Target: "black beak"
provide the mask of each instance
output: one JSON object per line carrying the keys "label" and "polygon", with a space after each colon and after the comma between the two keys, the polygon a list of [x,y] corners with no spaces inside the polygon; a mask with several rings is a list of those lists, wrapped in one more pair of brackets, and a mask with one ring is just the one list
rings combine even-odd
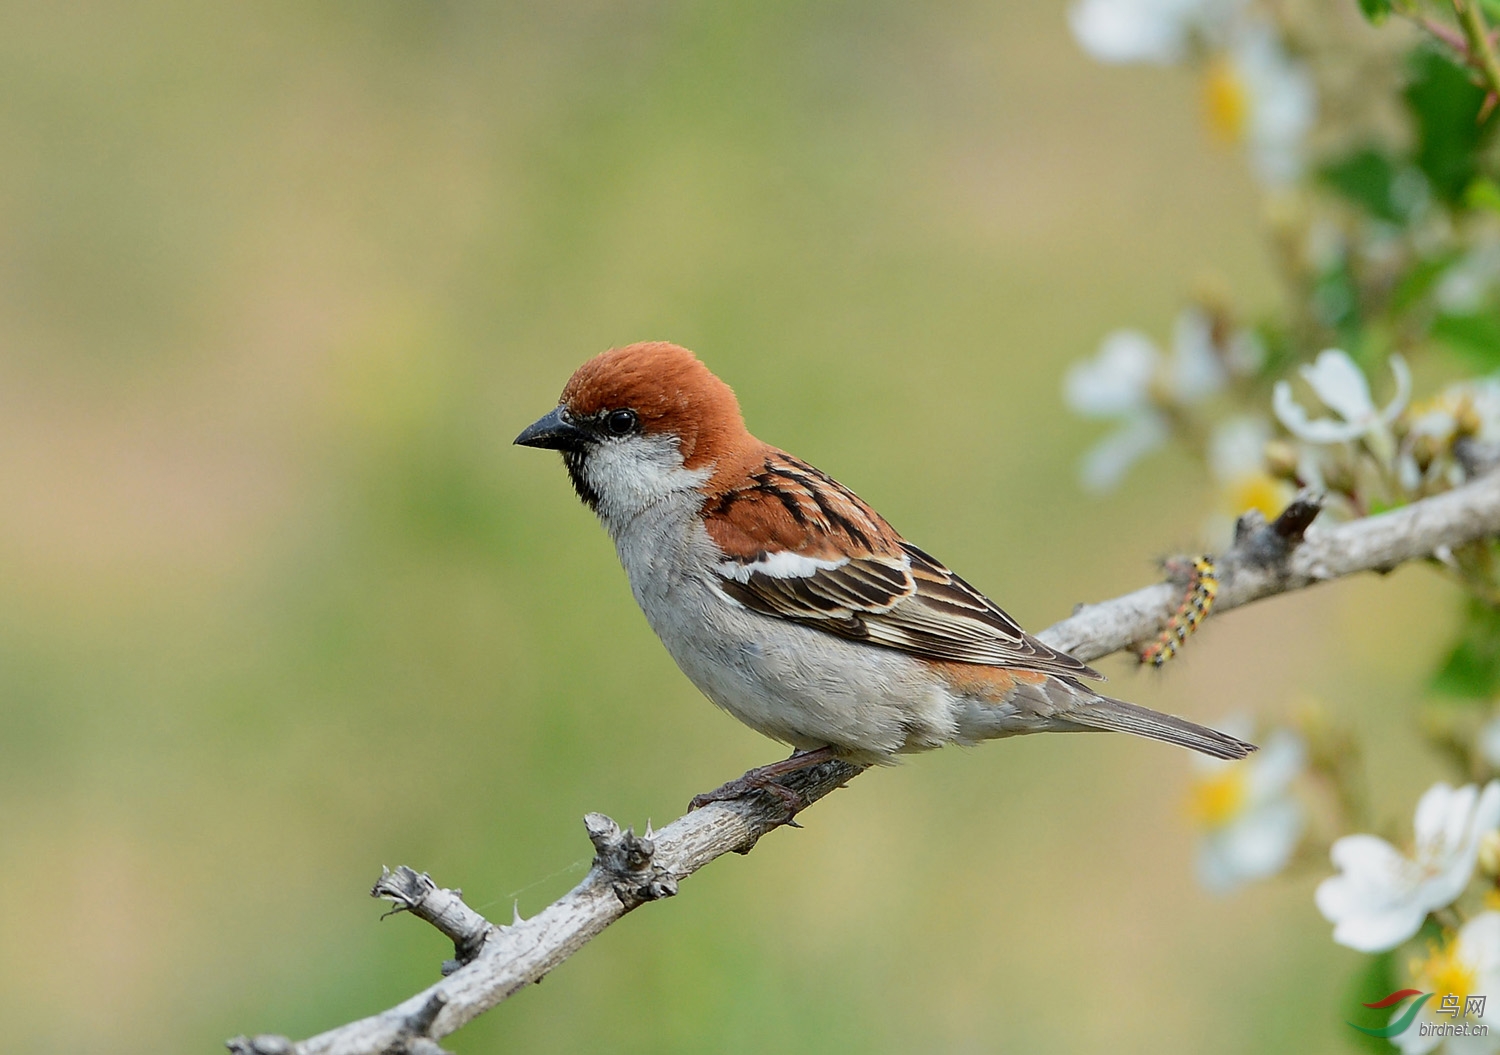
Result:
{"label": "black beak", "polygon": [[516,437],[514,444],[544,449],[565,450],[578,447],[583,442],[584,432],[563,417],[563,407],[558,407],[529,426]]}

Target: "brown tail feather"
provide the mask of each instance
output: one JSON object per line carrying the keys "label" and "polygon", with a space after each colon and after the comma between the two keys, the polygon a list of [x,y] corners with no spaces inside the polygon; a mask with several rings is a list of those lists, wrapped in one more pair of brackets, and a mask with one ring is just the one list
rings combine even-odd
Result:
{"label": "brown tail feather", "polygon": [[1067,720],[1090,728],[1129,733],[1189,748],[1220,759],[1241,759],[1259,748],[1254,745],[1217,730],[1134,704],[1107,697],[1096,696],[1091,700],[1066,711]]}

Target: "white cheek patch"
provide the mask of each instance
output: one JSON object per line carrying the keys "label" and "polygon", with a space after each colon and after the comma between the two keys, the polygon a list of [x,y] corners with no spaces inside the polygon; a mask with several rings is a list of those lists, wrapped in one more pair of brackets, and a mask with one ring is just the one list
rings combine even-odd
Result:
{"label": "white cheek patch", "polygon": [[690,470],[685,468],[675,437],[659,436],[637,436],[602,442],[590,453],[583,470],[589,486],[600,498],[599,512],[608,520],[628,520],[670,494],[699,488],[712,473],[709,469]]}
{"label": "white cheek patch", "polygon": [[727,561],[720,563],[718,570],[725,577],[741,583],[748,583],[753,574],[761,574],[780,579],[803,578],[844,566],[848,563],[848,558],[841,558],[835,561],[822,560],[801,555],[788,551],[769,553],[755,561],[746,563]]}

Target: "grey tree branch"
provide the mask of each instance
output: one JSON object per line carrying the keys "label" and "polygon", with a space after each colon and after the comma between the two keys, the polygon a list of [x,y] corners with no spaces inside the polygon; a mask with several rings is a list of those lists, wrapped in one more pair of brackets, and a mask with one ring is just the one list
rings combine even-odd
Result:
{"label": "grey tree branch", "polygon": [[[704,806],[643,837],[596,812],[585,818],[586,831],[597,852],[591,870],[575,888],[530,919],[497,927],[464,904],[458,892],[439,888],[430,878],[406,868],[384,873],[371,893],[430,922],[455,943],[455,959],[445,962],[443,979],[388,1010],[301,1041],[270,1035],[234,1038],[227,1045],[237,1055],[439,1055],[437,1040],[544,976],[621,916],[645,903],[675,895],[680,881],[729,851],[747,853],[763,835],[788,821],[780,798],[767,794]],[[1303,495],[1272,524],[1253,514],[1241,519],[1233,547],[1218,560],[1219,587],[1215,613],[1361,571],[1383,571],[1500,533],[1500,473],[1492,473],[1462,487],[1380,515],[1331,526],[1313,523],[1321,507],[1317,496]],[[1085,606],[1037,636],[1087,662],[1156,636],[1182,600],[1182,584],[1159,583],[1112,600]],[[781,778],[810,805],[861,773],[861,767],[835,760]]]}

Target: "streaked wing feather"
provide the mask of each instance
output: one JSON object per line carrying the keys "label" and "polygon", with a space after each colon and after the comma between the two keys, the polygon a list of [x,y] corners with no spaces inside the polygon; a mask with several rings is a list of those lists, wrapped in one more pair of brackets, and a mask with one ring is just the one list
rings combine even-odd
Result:
{"label": "streaked wing feather", "polygon": [[755,611],[805,624],[834,634],[940,660],[1009,667],[1065,676],[1101,678],[1092,668],[1026,634],[1008,614],[924,552],[902,542],[903,560],[885,556],[852,558],[834,567],[820,567],[803,576],[776,576],[751,570],[745,582],[727,576],[721,585],[730,596]]}

